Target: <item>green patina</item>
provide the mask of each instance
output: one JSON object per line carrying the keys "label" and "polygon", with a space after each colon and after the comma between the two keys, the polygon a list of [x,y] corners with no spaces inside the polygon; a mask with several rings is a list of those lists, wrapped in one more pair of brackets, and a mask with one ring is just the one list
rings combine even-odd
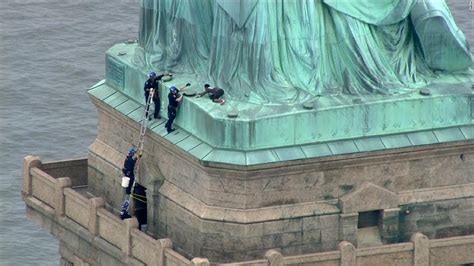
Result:
{"label": "green patina", "polygon": [[329,0],[296,1],[292,0],[210,0],[192,1],[170,0],[142,0],[139,46],[133,56],[133,63],[144,70],[155,69],[193,76],[193,80],[215,84],[225,89],[227,96],[235,100],[270,105],[299,103],[312,100],[320,95],[359,95],[363,97],[374,95],[399,95],[424,87],[432,81],[448,79],[447,73],[464,70],[471,65],[471,57],[465,37],[456,25],[448,7],[443,0],[418,1],[414,0],[365,0],[351,1]]}
{"label": "green patina", "polygon": [[[201,160],[241,165],[248,165],[406,147],[472,139],[474,135],[471,125],[474,112],[472,85],[474,74],[470,68],[471,58],[467,44],[443,1],[428,1],[422,6],[416,1],[385,0],[374,3],[370,1],[262,1],[240,0],[231,1],[211,0],[195,1],[151,0],[143,2],[139,43],[119,43],[107,51],[106,80],[92,88],[89,93],[135,121],[140,121],[143,113],[143,86],[147,72],[153,70],[175,72],[175,79],[164,83],[161,89],[163,111],[166,110],[168,87],[192,82],[191,91],[201,91],[203,83],[213,83],[225,89],[227,102],[222,106],[203,98],[186,97],[178,113],[176,124],[184,129],[168,135],[160,120],[149,126],[152,130]],[[238,114],[237,118],[229,118],[230,113]]]}
{"label": "green patina", "polygon": [[[254,165],[281,162],[292,160],[310,159],[331,156],[409,147],[450,142],[469,141],[474,140],[474,125],[451,126],[451,127],[410,132],[401,132],[392,134],[346,139],[339,139],[331,141],[322,141],[318,143],[308,143],[283,147],[277,146],[254,150],[226,149],[214,146],[199,138],[200,134],[193,134],[184,129],[168,134],[163,126],[165,122],[164,118],[159,120],[153,120],[149,127],[154,134],[158,134],[198,159],[205,162],[220,163],[239,165]],[[89,90],[90,95],[102,101],[119,112],[138,123],[143,118],[144,107],[135,100],[129,97],[119,105],[114,104],[114,99],[123,98],[119,94],[125,98],[125,94],[110,87],[104,82],[100,82]],[[190,100],[187,104],[191,104]]]}

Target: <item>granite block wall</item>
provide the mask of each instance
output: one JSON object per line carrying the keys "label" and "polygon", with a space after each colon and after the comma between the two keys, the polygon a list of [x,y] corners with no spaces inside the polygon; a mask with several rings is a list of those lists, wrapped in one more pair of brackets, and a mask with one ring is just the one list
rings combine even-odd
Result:
{"label": "granite block wall", "polygon": [[459,236],[474,234],[474,197],[451,200],[429,202],[413,204],[401,206],[400,217],[400,236],[402,241],[407,241],[413,232],[421,232],[431,239]]}
{"label": "granite block wall", "polygon": [[261,258],[266,250],[273,249],[279,250],[283,255],[289,255],[334,250],[341,239],[339,232],[339,214],[295,218],[291,219],[271,220],[264,222],[243,224],[217,221],[202,220],[166,198],[160,198],[160,205],[159,214],[155,217],[158,221],[158,237],[168,237],[173,239],[174,248],[185,254],[189,257],[196,256],[208,257],[221,262]]}
{"label": "granite block wall", "polygon": [[[207,205],[232,208],[244,209],[337,199],[353,191],[355,187],[366,181],[395,192],[408,190],[473,183],[474,177],[470,173],[474,167],[474,154],[469,145],[462,145],[440,149],[424,148],[403,153],[379,154],[370,158],[363,154],[359,158],[350,156],[342,161],[338,160],[325,159],[289,162],[285,165],[265,166],[249,169],[233,170],[204,167],[191,156],[155,134],[150,134],[146,141],[142,183],[148,183],[157,179],[165,179]],[[106,161],[107,165],[103,161],[99,163],[90,158],[90,167],[111,178],[121,177],[120,169],[126,152],[138,137],[138,123],[100,105],[99,112],[98,134],[96,142],[108,147],[106,151],[93,144],[90,149],[90,154],[94,154]]]}
{"label": "granite block wall", "polygon": [[[341,211],[337,205],[338,201],[353,192],[363,184],[370,183],[395,195],[405,191],[474,183],[474,177],[470,174],[474,167],[474,152],[472,143],[443,144],[400,150],[294,161],[269,165],[249,167],[228,166],[201,162],[155,133],[147,135],[140,183],[148,188],[149,230],[154,236],[171,238],[176,249],[189,256],[204,256],[216,261],[257,258],[270,248],[277,249],[284,255],[292,255],[310,252],[333,250],[341,240],[357,242],[357,230],[346,212],[341,226]],[[104,198],[110,206],[118,208],[123,201],[123,190],[120,186],[121,170],[126,152],[137,138],[139,124],[96,101],[99,112],[98,137],[89,150],[89,187],[93,194]],[[381,237],[384,243],[393,243],[407,239],[411,233],[421,231],[429,236],[446,235],[451,233],[462,234],[471,230],[467,219],[462,218],[462,211],[469,207],[459,207],[459,214],[451,214],[449,207],[443,212],[443,205],[424,206],[422,202],[413,205],[401,206],[402,217],[398,218],[399,209],[390,213],[385,211],[385,207],[376,209],[383,209],[380,227]],[[406,208],[414,208],[415,215],[408,216],[403,214]],[[319,203],[325,208],[310,206],[306,204]],[[416,213],[422,213],[417,219]],[[379,203],[384,204],[382,197]]]}

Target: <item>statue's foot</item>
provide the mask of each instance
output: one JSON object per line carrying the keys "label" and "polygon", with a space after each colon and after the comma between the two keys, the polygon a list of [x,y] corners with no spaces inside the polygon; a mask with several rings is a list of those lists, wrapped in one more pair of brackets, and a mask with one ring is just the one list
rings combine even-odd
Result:
{"label": "statue's foot", "polygon": [[411,14],[411,18],[421,45],[425,60],[428,66],[433,69],[449,71],[456,71],[463,70],[470,67],[472,62],[468,44],[463,33],[456,25],[449,10],[444,1],[431,0],[425,1],[418,1],[413,8]]}

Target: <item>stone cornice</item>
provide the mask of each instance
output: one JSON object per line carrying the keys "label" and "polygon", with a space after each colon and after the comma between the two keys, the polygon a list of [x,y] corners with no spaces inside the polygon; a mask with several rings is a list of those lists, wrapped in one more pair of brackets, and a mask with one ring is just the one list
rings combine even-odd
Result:
{"label": "stone cornice", "polygon": [[[165,182],[160,189],[160,194],[201,219],[206,220],[245,224],[304,217],[318,215],[326,215],[342,213],[338,206],[338,200],[334,200],[293,204],[270,207],[257,208],[253,209],[237,209],[217,207],[207,205],[180,189],[170,182]],[[428,189],[423,189],[404,191],[397,193],[399,205],[405,205],[417,203],[438,201],[471,197],[474,197],[474,183],[459,185]]]}
{"label": "stone cornice", "polygon": [[[463,132],[464,139],[450,142],[421,145],[412,145],[405,147],[366,152],[357,152],[346,154],[341,154],[300,158],[296,158],[284,161],[276,161],[250,165],[245,163],[240,165],[229,162],[225,162],[213,160],[209,160],[208,156],[214,149],[207,144],[201,141],[196,139],[197,144],[187,151],[183,144],[184,140],[195,137],[181,129],[179,131],[186,136],[178,139],[171,134],[167,134],[161,125],[165,122],[162,120],[151,125],[151,138],[167,148],[170,152],[178,154],[182,158],[197,165],[213,173],[214,168],[217,175],[220,170],[229,170],[244,171],[246,177],[251,177],[253,171],[278,171],[284,167],[285,171],[300,172],[304,172],[309,169],[313,171],[320,169],[337,169],[342,167],[346,167],[372,165],[376,162],[385,162],[389,160],[393,162],[405,160],[406,158],[411,156],[415,157],[432,158],[455,154],[462,152],[469,153],[473,152],[474,143],[471,139],[474,135],[474,127],[470,126],[451,128]],[[100,99],[92,96],[92,100],[99,110],[101,110],[111,117],[120,121],[130,127],[139,129],[138,121],[131,117],[133,113],[143,107],[139,107],[128,113],[120,112]],[[254,152],[241,152],[235,151],[219,150],[219,158],[231,158],[237,155],[252,156]],[[194,151],[196,146],[206,146],[207,153],[201,156]],[[257,152],[274,154],[274,149],[255,151]],[[298,150],[302,147],[298,145]],[[130,99],[126,101],[134,101]],[[344,164],[340,164],[343,160]]]}

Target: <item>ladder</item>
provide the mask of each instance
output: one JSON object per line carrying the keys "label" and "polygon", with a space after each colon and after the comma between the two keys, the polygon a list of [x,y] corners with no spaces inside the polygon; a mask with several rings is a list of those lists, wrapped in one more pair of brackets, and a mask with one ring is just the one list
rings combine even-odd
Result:
{"label": "ladder", "polygon": [[157,93],[152,88],[145,106],[145,110],[142,117],[138,141],[137,146],[136,144],[137,150],[138,158],[135,164],[135,178],[133,182],[131,191],[130,195],[126,195],[124,202],[122,205],[122,209],[124,209],[128,212],[130,205],[130,196],[134,194],[135,186],[140,176],[140,159],[143,153],[145,137],[148,126],[149,118],[151,114],[151,110],[150,109],[154,93]]}
{"label": "ladder", "polygon": [[[138,150],[137,150],[139,157],[141,156],[144,148],[144,142],[149,120],[151,113],[150,109],[153,96],[155,92],[153,89],[151,89],[147,102],[146,101],[145,111],[142,117],[140,130],[137,147],[138,147]],[[138,170],[139,166],[138,164],[136,168],[137,177],[138,177],[139,169]]]}

